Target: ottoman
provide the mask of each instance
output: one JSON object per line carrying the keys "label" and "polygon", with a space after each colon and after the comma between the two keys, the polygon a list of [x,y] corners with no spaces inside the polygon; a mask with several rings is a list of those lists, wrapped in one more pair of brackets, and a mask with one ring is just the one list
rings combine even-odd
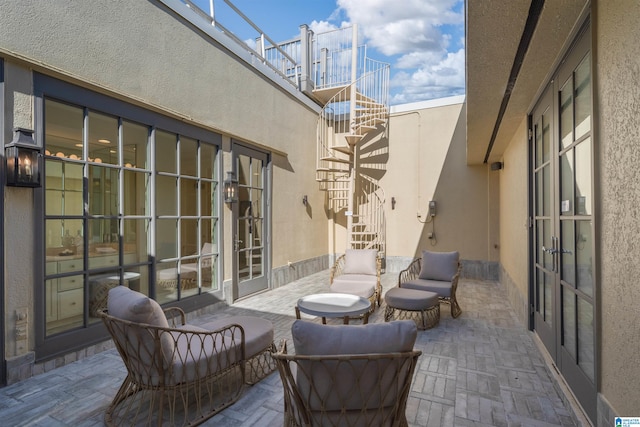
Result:
{"label": "ottoman", "polygon": [[438,294],[434,292],[396,287],[389,290],[385,295],[386,308],[384,317],[386,322],[393,320],[413,320],[416,324],[418,329],[424,330],[429,329],[435,326],[439,323],[440,315],[440,308]]}
{"label": "ottoman", "polygon": [[245,382],[248,384],[255,384],[275,370],[276,366],[271,356],[271,351],[276,349],[273,342],[274,336],[274,330],[272,322],[263,318],[251,316],[233,316],[215,320],[199,326],[201,328],[211,331],[219,329],[232,324],[238,324],[243,328],[245,339],[245,356],[246,360],[245,369]]}

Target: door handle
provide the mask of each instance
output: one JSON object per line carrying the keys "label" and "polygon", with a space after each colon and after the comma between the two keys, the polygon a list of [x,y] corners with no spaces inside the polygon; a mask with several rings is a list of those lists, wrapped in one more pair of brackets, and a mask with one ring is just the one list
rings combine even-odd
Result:
{"label": "door handle", "polygon": [[243,242],[242,240],[238,239],[237,238],[234,242],[234,251],[240,250],[239,249],[239,244]]}
{"label": "door handle", "polygon": [[552,255],[559,251],[556,250],[558,249],[552,248],[547,248],[544,246],[542,246],[542,250],[547,253]]}

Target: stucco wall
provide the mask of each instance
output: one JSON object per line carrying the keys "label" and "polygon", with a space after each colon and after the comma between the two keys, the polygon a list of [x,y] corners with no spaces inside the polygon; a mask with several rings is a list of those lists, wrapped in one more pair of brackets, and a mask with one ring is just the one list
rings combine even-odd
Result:
{"label": "stucco wall", "polygon": [[640,287],[637,282],[640,275],[640,245],[637,237],[640,233],[639,207],[640,206],[640,88],[638,77],[640,73],[640,25],[640,4],[636,1],[596,2],[595,25],[595,52],[596,102],[599,108],[599,118],[596,144],[600,167],[600,229],[598,234],[600,241],[600,291],[601,331],[600,390],[619,415],[632,416],[639,413],[640,391],[640,368],[637,363],[640,352]]}
{"label": "stucco wall", "polygon": [[[176,17],[163,6],[154,2],[82,2],[53,1],[49,2],[15,2],[4,5],[0,20],[0,50],[8,53],[9,60],[26,59],[36,70],[48,73],[56,72],[124,96],[127,100],[139,100],[145,107],[154,106],[166,113],[254,144],[279,151],[274,161],[273,209],[274,267],[290,260],[311,258],[326,253],[326,220],[319,212],[324,200],[314,180],[315,158],[315,137],[317,112],[296,100],[197,30]],[[305,244],[289,234],[289,239],[279,239],[297,225],[305,230]],[[304,194],[308,195],[311,207],[317,209],[313,216],[305,213],[300,200]],[[24,31],[24,19],[27,15],[30,31]]]}
{"label": "stucco wall", "polygon": [[526,299],[528,293],[528,230],[527,226],[528,210],[527,190],[528,186],[527,170],[527,121],[525,117],[512,140],[503,154],[503,168],[500,172],[500,261],[502,267],[517,288],[516,292]]}
{"label": "stucco wall", "polygon": [[[489,181],[487,165],[471,166],[466,165],[466,136],[464,103],[392,113],[389,124],[389,152],[386,172],[380,181],[386,195],[387,241],[387,256],[413,257],[420,254],[421,250],[445,251],[458,250],[462,259],[486,261],[492,258],[489,248],[493,243],[497,244],[497,229],[490,230],[488,205]],[[437,202],[437,215],[428,223],[428,204],[431,199]],[[429,232],[434,232],[437,239],[428,239]],[[391,205],[392,196],[396,199],[395,210]]]}
{"label": "stucco wall", "polygon": [[[0,54],[5,60],[5,144],[11,140],[11,127],[18,126],[34,129],[32,71],[47,74],[223,134],[223,149],[228,150],[231,137],[273,152],[272,222],[273,268],[285,265],[290,261],[313,259],[327,254],[327,222],[322,210],[324,198],[315,181],[315,138],[318,109],[292,96],[226,50],[157,2],[92,2],[55,0],[48,2],[11,2],[3,4],[0,16]],[[33,259],[35,237],[27,235],[32,228],[33,200],[24,194],[33,194],[32,190],[8,190],[5,199],[5,248],[6,266],[5,274],[7,317],[6,333],[8,357],[23,353],[17,348],[14,331],[15,308],[28,307],[29,319],[33,319],[34,266],[20,260]],[[231,250],[229,209],[223,206],[225,250]],[[29,329],[29,348],[33,348],[33,329]],[[302,195],[308,195],[309,207],[302,206]],[[230,157],[228,152],[223,153],[227,171]],[[224,277],[229,278],[231,273],[225,268]],[[20,236],[20,245],[13,244]]]}

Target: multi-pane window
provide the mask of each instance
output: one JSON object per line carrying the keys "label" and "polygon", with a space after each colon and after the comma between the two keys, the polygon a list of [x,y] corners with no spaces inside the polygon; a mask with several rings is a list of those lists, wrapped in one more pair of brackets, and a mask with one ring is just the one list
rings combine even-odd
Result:
{"label": "multi-pane window", "polygon": [[[173,301],[205,291],[217,289],[215,248],[217,240],[216,173],[217,146],[203,141],[89,108],[44,98],[45,195],[44,218],[45,262],[45,336],[98,323],[97,311],[105,307],[108,290],[120,283],[157,298],[160,302]],[[175,276],[173,288],[162,281],[169,267],[174,268]],[[180,280],[185,275],[181,269],[192,269],[190,287],[183,285]],[[151,199],[155,190],[156,200]]]}
{"label": "multi-pane window", "polygon": [[157,217],[156,228],[157,266],[157,300],[162,303],[173,301],[205,291],[217,289],[217,232],[218,228],[216,147],[198,140],[158,129],[155,133],[156,147],[156,176],[157,188],[155,201]]}

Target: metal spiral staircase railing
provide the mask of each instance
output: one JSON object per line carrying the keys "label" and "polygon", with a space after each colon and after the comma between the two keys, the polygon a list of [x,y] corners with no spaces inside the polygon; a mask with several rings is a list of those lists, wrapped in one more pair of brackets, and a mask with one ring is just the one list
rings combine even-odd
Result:
{"label": "metal spiral staircase railing", "polygon": [[[377,248],[383,256],[386,248],[385,241],[384,192],[374,177],[367,175],[366,171],[373,166],[367,161],[366,147],[374,141],[375,136],[385,132],[389,114],[388,96],[389,64],[367,59],[365,63],[368,70],[352,84],[338,87],[318,89],[313,94],[320,99],[326,99],[326,103],[319,116],[317,130],[317,156],[316,179],[320,184],[320,189],[327,192],[327,207],[335,212],[346,210],[351,218],[348,222],[348,243],[352,249]],[[381,169],[383,165],[378,164],[376,168]]]}

